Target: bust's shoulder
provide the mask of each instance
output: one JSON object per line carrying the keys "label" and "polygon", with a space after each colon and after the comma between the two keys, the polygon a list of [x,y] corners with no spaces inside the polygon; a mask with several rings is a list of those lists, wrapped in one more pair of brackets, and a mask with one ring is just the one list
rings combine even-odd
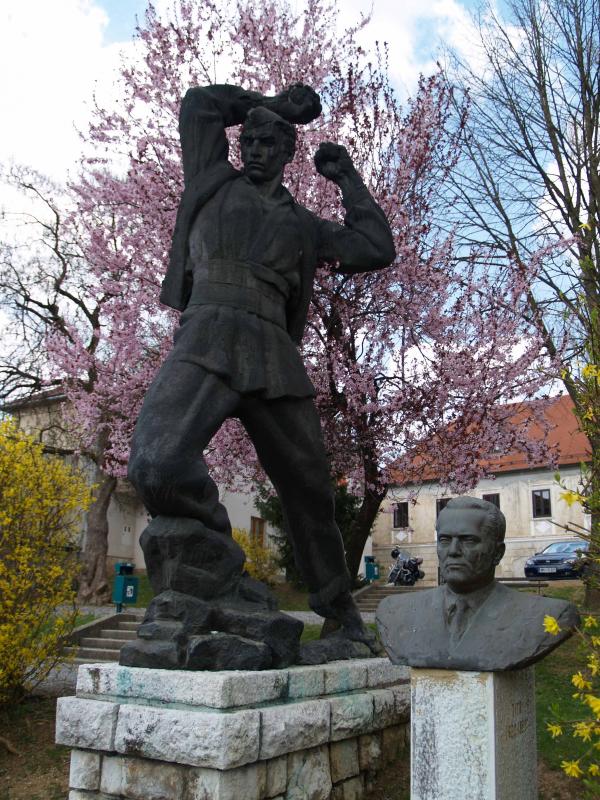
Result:
{"label": "bust's shoulder", "polygon": [[[566,626],[573,627],[578,621],[577,611],[572,604],[564,600],[537,595],[511,588],[495,582],[494,587],[483,603],[487,609],[500,611],[504,614],[514,614],[517,620],[526,612],[528,617],[542,618],[547,615],[555,617],[559,622],[563,620]],[[417,615],[421,618],[429,612],[436,612],[444,606],[445,588],[441,586],[432,589],[400,593],[386,598],[380,603],[377,612],[378,617],[389,617],[399,615],[406,621]]]}
{"label": "bust's shoulder", "polygon": [[425,590],[416,590],[398,593],[384,598],[377,609],[377,615],[387,615],[402,614],[405,619],[412,614],[422,614],[425,609],[431,609],[441,607],[443,603],[445,591],[443,587],[436,587],[436,588]]}
{"label": "bust's shoulder", "polygon": [[529,616],[543,617],[547,615],[554,617],[558,620],[564,620],[566,625],[572,627],[578,623],[579,617],[575,605],[565,600],[539,595],[507,587],[497,582],[494,587],[493,600],[494,604],[501,604],[505,607],[512,607],[520,612],[526,609]]}

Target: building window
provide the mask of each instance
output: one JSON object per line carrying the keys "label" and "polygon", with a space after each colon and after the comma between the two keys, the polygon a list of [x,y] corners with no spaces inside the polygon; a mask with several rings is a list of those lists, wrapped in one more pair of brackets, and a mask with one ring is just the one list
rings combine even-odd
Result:
{"label": "building window", "polygon": [[449,502],[450,502],[451,498],[441,498],[437,500],[436,501],[436,518]]}
{"label": "building window", "polygon": [[408,502],[404,501],[395,504],[393,511],[393,528],[409,528],[409,506]]}
{"label": "building window", "polygon": [[551,505],[550,490],[547,489],[532,490],[533,518],[551,517]]}
{"label": "building window", "polygon": [[265,545],[265,520],[259,517],[251,516],[250,531],[250,535],[255,539],[261,544]]}
{"label": "building window", "polygon": [[500,497],[499,493],[492,493],[488,494],[483,494],[482,497],[483,500],[491,503],[500,509]]}

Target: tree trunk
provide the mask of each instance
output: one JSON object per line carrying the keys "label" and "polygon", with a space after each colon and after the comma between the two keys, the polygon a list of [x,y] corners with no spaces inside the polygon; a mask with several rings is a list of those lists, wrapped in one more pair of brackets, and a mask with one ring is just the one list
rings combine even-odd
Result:
{"label": "tree trunk", "polygon": [[350,534],[346,542],[346,558],[349,570],[353,580],[361,569],[361,557],[367,540],[381,505],[387,494],[387,487],[379,491],[367,490],[355,522],[351,529]]}
{"label": "tree trunk", "polygon": [[87,514],[87,529],[81,563],[82,569],[79,577],[78,602],[82,604],[102,605],[110,601],[110,590],[107,578],[106,561],[108,546],[108,522],[107,513],[111,497],[116,485],[117,479],[104,473],[100,468],[96,468],[94,483],[96,484],[93,502]]}
{"label": "tree trunk", "polygon": [[590,542],[585,579],[585,591],[584,606],[586,610],[600,611],[600,440],[595,437],[589,437],[591,446],[590,471],[590,483],[589,492],[591,512],[591,521]]}

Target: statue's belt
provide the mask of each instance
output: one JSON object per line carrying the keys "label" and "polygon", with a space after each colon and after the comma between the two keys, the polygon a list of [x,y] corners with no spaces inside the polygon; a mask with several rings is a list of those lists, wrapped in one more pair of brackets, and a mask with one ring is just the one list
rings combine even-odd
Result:
{"label": "statue's belt", "polygon": [[193,285],[188,307],[202,305],[223,305],[248,311],[285,329],[287,329],[285,307],[291,288],[283,277],[261,264],[256,262],[226,259],[212,259],[193,264]]}

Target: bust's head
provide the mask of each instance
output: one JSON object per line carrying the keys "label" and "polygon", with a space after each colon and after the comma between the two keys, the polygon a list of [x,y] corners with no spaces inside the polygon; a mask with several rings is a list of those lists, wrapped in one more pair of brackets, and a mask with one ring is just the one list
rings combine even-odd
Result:
{"label": "bust's head", "polygon": [[486,501],[469,497],[459,497],[451,500],[439,514],[436,525],[437,541],[437,550],[441,575],[451,590],[460,593],[476,591],[493,581],[496,567],[504,555],[505,549],[504,539],[506,526],[505,517],[495,505]]}

